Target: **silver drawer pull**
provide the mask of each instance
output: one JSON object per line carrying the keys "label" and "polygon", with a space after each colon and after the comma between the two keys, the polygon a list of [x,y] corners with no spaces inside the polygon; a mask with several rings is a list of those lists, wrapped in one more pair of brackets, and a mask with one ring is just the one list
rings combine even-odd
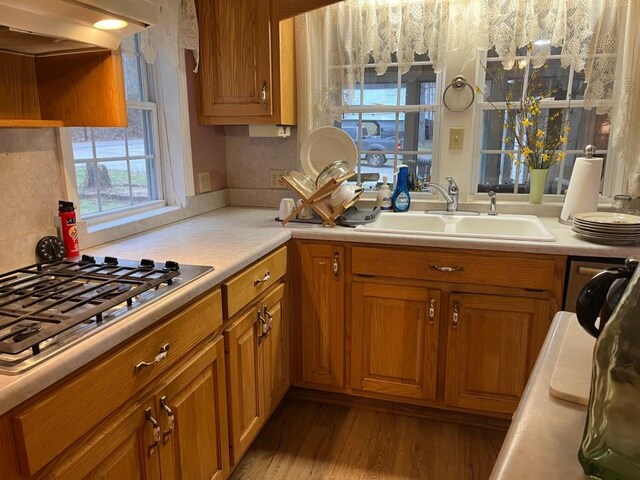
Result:
{"label": "silver drawer pull", "polygon": [[158,421],[153,417],[151,408],[149,406],[145,411],[146,420],[152,425],[154,437],[154,443],[148,446],[148,449],[147,449],[149,457],[153,456],[156,450],[161,437],[161,430]]}
{"label": "silver drawer pull", "polygon": [[155,365],[159,363],[165,359],[168,355],[169,347],[171,346],[167,343],[161,347],[158,353],[152,362],[142,362],[138,363],[135,367],[135,372],[137,373],[144,369]]}
{"label": "silver drawer pull", "polygon": [[431,299],[430,301],[429,310],[429,322],[432,326],[434,324],[435,316],[435,299]]}
{"label": "silver drawer pull", "polygon": [[264,275],[262,279],[260,279],[254,280],[254,287],[267,282],[270,280],[270,273],[268,270]]}
{"label": "silver drawer pull", "polygon": [[454,329],[457,328],[459,320],[459,306],[458,302],[455,302],[453,310],[453,313],[452,326]]}
{"label": "silver drawer pull", "polygon": [[168,430],[164,432],[162,436],[163,444],[167,444],[170,439],[170,437],[175,428],[175,417],[171,408],[167,404],[167,400],[165,395],[160,398],[160,406],[167,416],[168,424]]}
{"label": "silver drawer pull", "polygon": [[463,271],[466,269],[462,266],[455,266],[451,267],[445,266],[440,266],[433,264],[435,265],[430,265],[430,268],[437,270],[441,272],[452,272]]}

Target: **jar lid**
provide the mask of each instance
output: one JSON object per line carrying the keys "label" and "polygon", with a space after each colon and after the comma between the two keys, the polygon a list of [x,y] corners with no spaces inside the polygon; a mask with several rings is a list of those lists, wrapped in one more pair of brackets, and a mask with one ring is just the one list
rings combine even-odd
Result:
{"label": "jar lid", "polygon": [[620,194],[614,196],[614,201],[631,201],[632,197],[630,195]]}

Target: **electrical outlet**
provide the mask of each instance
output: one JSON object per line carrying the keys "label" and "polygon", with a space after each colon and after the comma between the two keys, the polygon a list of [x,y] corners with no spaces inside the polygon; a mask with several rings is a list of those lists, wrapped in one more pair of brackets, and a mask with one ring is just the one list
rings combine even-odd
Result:
{"label": "electrical outlet", "polygon": [[287,173],[287,170],[275,169],[269,169],[269,189],[286,189],[286,185],[281,181],[281,177]]}
{"label": "electrical outlet", "polygon": [[212,191],[211,190],[211,181],[210,172],[199,172],[198,175],[199,185],[199,189],[200,193],[204,193]]}

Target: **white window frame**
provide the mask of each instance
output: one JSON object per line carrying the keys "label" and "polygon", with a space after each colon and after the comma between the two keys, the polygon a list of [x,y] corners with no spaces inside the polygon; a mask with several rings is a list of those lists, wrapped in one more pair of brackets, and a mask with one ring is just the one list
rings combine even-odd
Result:
{"label": "white window frame", "polygon": [[[476,119],[473,138],[474,144],[472,172],[469,197],[472,201],[486,198],[486,193],[477,191],[480,174],[481,155],[494,153],[499,155],[509,150],[483,150],[481,144],[484,125],[484,112],[495,110],[480,94],[476,96],[475,109]],[[600,197],[601,201],[608,202],[621,186],[621,178],[617,166],[617,156],[611,140],[613,136],[610,131],[607,150],[598,150],[595,155],[607,152],[607,160],[604,171],[603,191]],[[574,100],[543,100],[540,105],[541,109],[552,108],[584,108],[585,104],[584,100],[578,99]],[[481,64],[487,65],[487,51],[478,51],[475,76],[476,84],[484,88],[486,74]],[[528,194],[501,193],[499,197],[506,201],[523,202],[528,202]],[[548,202],[562,202],[565,194],[544,194],[544,200]],[[568,80],[568,88],[572,88],[574,69],[571,68]],[[562,150],[569,154],[579,154],[584,152],[577,150],[566,150],[566,144]],[[506,102],[493,102],[496,107],[506,109]],[[515,60],[513,68],[517,68],[517,62],[527,58],[519,55]],[[547,60],[561,59],[563,55],[550,55]],[[564,170],[565,160],[561,160],[559,165],[560,171]],[[520,166],[518,172],[524,167]],[[516,177],[516,184],[519,173]]]}
{"label": "white window frame", "polygon": [[[179,64],[176,68],[168,57],[160,51],[155,64],[147,64],[146,68],[153,75],[153,103],[127,101],[127,106],[146,109],[153,108],[156,114],[151,116],[156,133],[154,140],[156,152],[156,165],[155,172],[157,179],[156,187],[163,195],[163,199],[115,210],[81,216],[81,221],[86,223],[88,227],[111,224],[117,222],[135,221],[142,214],[153,211],[158,214],[164,213],[165,209],[186,208],[187,198],[195,195],[190,134],[189,103],[188,104],[186,69],[184,55],[179,55]],[[79,200],[71,134],[71,128],[58,128],[59,149],[63,165],[63,175],[67,198],[79,207]],[[148,82],[147,78],[143,74],[143,82]]]}
{"label": "white window frame", "polygon": [[[396,88],[396,105],[344,105],[333,108],[334,113],[358,115],[358,140],[356,144],[358,151],[358,161],[356,166],[357,182],[361,184],[362,164],[362,156],[373,152],[362,149],[363,138],[361,134],[363,123],[362,115],[370,113],[395,113],[395,147],[393,151],[387,150],[374,152],[386,155],[393,155],[393,172],[397,171],[400,155],[415,155],[417,160],[418,155],[432,154],[430,176],[434,179],[439,167],[439,148],[440,126],[442,119],[442,106],[441,97],[442,93],[443,73],[435,73],[436,79],[435,103],[431,105],[400,105],[403,75],[398,72]],[[418,151],[398,149],[397,146],[400,139],[398,133],[399,115],[403,113],[421,113],[424,112],[434,112],[434,121],[433,141],[431,151]],[[359,82],[360,86],[357,91],[360,97],[359,102],[364,103],[365,79],[365,69],[374,69],[379,65],[375,63],[368,63],[364,65],[355,65],[361,68],[362,73]],[[433,61],[414,61],[411,66],[433,66]],[[387,179],[391,189],[396,182],[393,176]],[[410,192],[414,195],[430,194],[426,192],[417,192]],[[390,67],[399,67],[398,62],[386,65]],[[344,66],[333,66],[329,68],[340,69]],[[382,183],[382,174],[378,182]]]}

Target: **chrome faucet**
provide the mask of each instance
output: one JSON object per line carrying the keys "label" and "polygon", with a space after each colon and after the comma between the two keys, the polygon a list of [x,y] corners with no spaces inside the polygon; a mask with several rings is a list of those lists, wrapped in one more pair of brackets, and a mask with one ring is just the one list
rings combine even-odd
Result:
{"label": "chrome faucet", "polygon": [[498,215],[497,210],[496,197],[496,193],[493,191],[487,192],[490,199],[490,205],[488,215],[493,216],[494,216]]}
{"label": "chrome faucet", "polygon": [[458,211],[459,189],[453,177],[447,176],[449,177],[445,177],[449,184],[447,189],[440,185],[436,183],[430,182],[425,182],[421,185],[424,189],[433,187],[442,194],[447,204],[446,211],[452,213]]}

